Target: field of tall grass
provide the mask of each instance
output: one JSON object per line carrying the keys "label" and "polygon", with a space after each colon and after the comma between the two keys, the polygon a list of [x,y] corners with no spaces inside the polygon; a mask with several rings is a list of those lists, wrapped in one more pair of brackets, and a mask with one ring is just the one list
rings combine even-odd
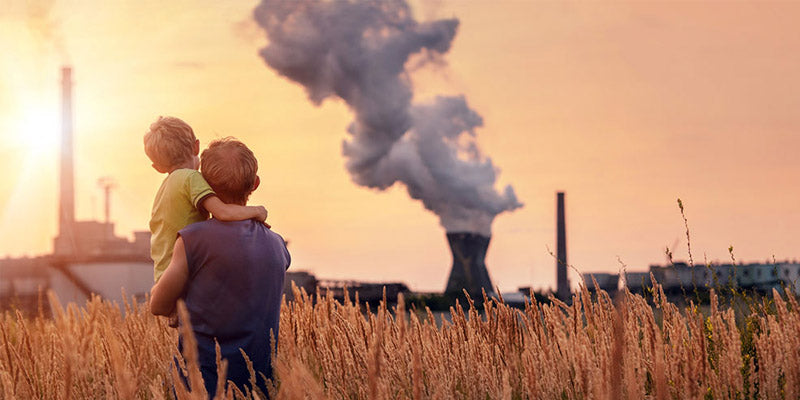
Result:
{"label": "field of tall grass", "polygon": [[[623,291],[613,300],[605,293],[578,292],[570,306],[553,299],[552,304],[530,303],[523,309],[511,308],[500,301],[487,300],[481,313],[470,304],[453,308],[449,320],[437,325],[430,311],[405,310],[402,304],[391,310],[384,305],[373,312],[351,302],[339,303],[328,297],[316,298],[296,291],[296,300],[283,306],[275,366],[276,381],[270,394],[277,399],[662,399],[800,399],[800,309],[796,298],[775,293],[737,320],[731,307],[722,307],[712,290],[710,311],[704,314],[692,304],[682,310],[668,301],[657,285],[650,299]],[[170,362],[176,354],[177,331],[150,314],[144,304],[113,305],[95,297],[84,308],[63,307],[51,296],[52,318],[5,312],[0,321],[0,395],[4,399],[129,399],[206,398],[206,393],[188,391],[177,379]],[[181,359],[195,387],[201,388],[195,357],[191,352]],[[243,393],[230,389],[216,398],[263,398],[263,394]],[[217,367],[224,373],[224,360]]]}

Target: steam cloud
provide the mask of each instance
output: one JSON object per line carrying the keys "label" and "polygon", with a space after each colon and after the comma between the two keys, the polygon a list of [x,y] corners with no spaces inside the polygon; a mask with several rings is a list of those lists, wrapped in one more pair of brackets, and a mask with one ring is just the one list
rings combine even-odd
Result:
{"label": "steam cloud", "polygon": [[469,107],[464,96],[439,96],[427,103],[412,104],[412,87],[406,63],[412,55],[420,54],[423,62],[431,62],[449,51],[459,23],[456,18],[420,23],[413,19],[410,8],[404,0],[387,1],[315,0],[263,0],[254,11],[256,21],[266,32],[270,44],[259,52],[265,62],[283,76],[304,86],[311,101],[316,105],[333,96],[344,99],[356,117],[347,129],[350,137],[343,142],[343,153],[352,179],[359,185],[384,190],[399,181],[405,185],[411,198],[422,200],[425,207],[439,216],[441,224],[448,232],[472,232],[490,236],[492,221],[496,215],[522,206],[510,185],[500,194],[494,188],[497,171],[490,158],[484,156],[475,143],[476,128],[483,124],[481,116]]}

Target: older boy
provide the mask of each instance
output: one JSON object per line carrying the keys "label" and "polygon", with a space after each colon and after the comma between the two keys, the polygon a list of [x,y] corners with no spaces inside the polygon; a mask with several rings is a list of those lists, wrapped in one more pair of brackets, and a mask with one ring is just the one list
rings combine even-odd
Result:
{"label": "older boy", "polygon": [[[278,338],[279,318],[285,273],[291,259],[283,238],[264,225],[253,221],[222,222],[215,218],[190,225],[180,231],[169,266],[151,292],[150,309],[155,315],[168,315],[174,312],[177,299],[183,295],[197,342],[200,366],[207,392],[213,396],[217,389],[215,341],[219,343],[222,357],[228,360],[227,379],[241,388],[249,387],[249,371],[240,350],[244,351],[252,362],[256,377],[256,386],[266,394],[266,383],[263,377],[271,379],[270,337]],[[213,141],[202,155],[201,168],[203,175],[222,201],[233,204],[245,205],[250,194],[260,183],[257,173],[257,162],[252,152],[243,143],[231,138]]]}
{"label": "older boy", "polygon": [[227,221],[247,220],[253,218],[263,222],[267,217],[267,210],[262,206],[247,206],[226,204],[221,201],[198,171],[199,140],[197,140],[192,129],[186,122],[174,117],[160,117],[150,127],[144,138],[145,153],[151,159],[153,168],[159,172],[169,174],[164,180],[156,195],[151,215],[150,225],[151,233],[151,257],[154,262],[154,280],[158,281],[170,262],[178,231],[189,224],[206,220],[209,212],[218,220]]}

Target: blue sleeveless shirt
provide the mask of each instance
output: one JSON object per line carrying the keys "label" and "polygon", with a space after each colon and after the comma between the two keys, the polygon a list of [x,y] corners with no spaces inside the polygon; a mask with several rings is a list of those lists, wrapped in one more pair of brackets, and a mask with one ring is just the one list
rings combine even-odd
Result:
{"label": "blue sleeveless shirt", "polygon": [[283,238],[262,224],[253,220],[226,222],[211,219],[189,225],[178,232],[185,244],[189,275],[184,298],[198,344],[199,360],[207,392],[213,397],[217,383],[215,339],[219,342],[222,358],[228,360],[227,379],[241,388],[249,386],[250,375],[240,349],[244,350],[253,364],[257,379],[257,384],[266,394],[266,387],[260,375],[264,374],[268,380],[272,378],[270,340],[273,335],[277,346],[280,308],[284,285],[285,271],[289,267],[291,259]]}

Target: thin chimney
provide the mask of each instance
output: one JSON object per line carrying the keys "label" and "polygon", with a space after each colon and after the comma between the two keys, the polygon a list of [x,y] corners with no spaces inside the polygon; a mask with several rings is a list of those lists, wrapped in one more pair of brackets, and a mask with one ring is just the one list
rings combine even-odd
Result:
{"label": "thin chimney", "polygon": [[565,192],[557,192],[557,258],[556,262],[557,282],[557,297],[562,300],[567,300],[570,295],[570,290],[569,281],[567,275],[567,265],[566,231],[565,214]]}
{"label": "thin chimney", "polygon": [[59,234],[62,245],[60,250],[69,252],[74,239],[74,182],[73,159],[73,132],[72,109],[72,90],[71,67],[65,65],[62,69],[62,113],[60,169],[60,191],[59,214]]}

